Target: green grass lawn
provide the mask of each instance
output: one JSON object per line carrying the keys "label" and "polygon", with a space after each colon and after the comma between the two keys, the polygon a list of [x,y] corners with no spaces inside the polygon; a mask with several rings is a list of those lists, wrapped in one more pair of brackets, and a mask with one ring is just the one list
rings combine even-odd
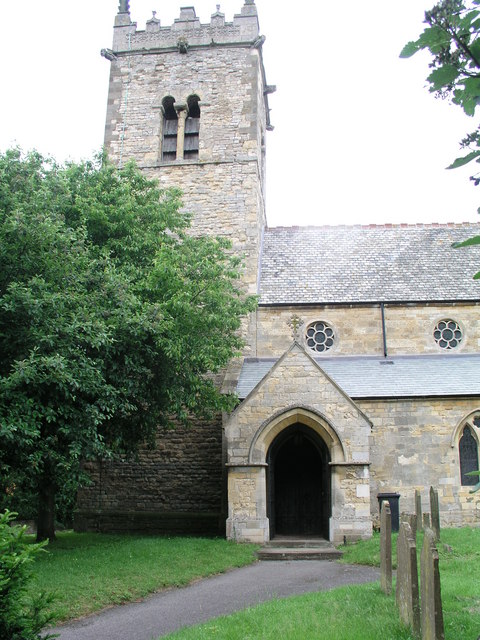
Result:
{"label": "green grass lawn", "polygon": [[61,620],[82,616],[108,606],[138,599],[162,588],[185,585],[196,579],[246,565],[255,560],[254,551],[259,547],[252,545],[240,545],[219,539],[147,536],[68,533],[59,533],[57,541],[49,544],[46,553],[42,553],[35,562],[34,570],[36,577],[31,587],[33,593],[39,590],[54,591],[56,595],[53,609]]}
{"label": "green grass lawn", "polygon": [[[344,587],[328,592],[315,593],[278,600],[271,601],[232,615],[216,619],[199,626],[189,628],[164,637],[170,640],[362,640],[389,640],[394,639],[413,640],[413,636],[399,623],[394,608],[394,600],[382,594],[378,585],[370,585]],[[460,640],[459,635],[454,640]],[[468,640],[464,635],[462,640]]]}
{"label": "green grass lawn", "polygon": [[[387,597],[381,591],[378,584],[366,584],[269,602],[216,620],[169,635],[169,640],[204,640],[217,638],[223,640],[328,640],[414,640],[413,636],[399,621],[396,609],[394,596]],[[464,529],[443,530],[439,546],[440,566],[446,640],[476,640],[480,633],[480,529]],[[379,535],[370,540],[346,547],[344,561],[379,566]],[[421,546],[421,535],[417,544]]]}

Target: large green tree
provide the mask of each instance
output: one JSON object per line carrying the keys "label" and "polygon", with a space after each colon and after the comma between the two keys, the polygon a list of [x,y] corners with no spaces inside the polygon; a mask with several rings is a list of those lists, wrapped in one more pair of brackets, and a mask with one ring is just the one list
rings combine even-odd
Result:
{"label": "large green tree", "polygon": [[235,398],[220,393],[211,376],[222,369],[243,344],[239,332],[242,316],[255,308],[255,298],[244,296],[238,283],[241,272],[240,258],[233,256],[227,240],[189,236],[190,216],[181,212],[179,192],[160,189],[132,164],[118,170],[104,157],[85,163],[62,166],[33,152],[25,156],[18,150],[10,150],[0,157],[0,482],[5,492],[13,478],[27,478],[38,499],[38,539],[54,538],[55,497],[63,486],[75,484],[81,476],[81,460],[119,452],[133,452],[140,442],[152,442],[157,426],[173,419],[187,420],[189,416],[205,416],[233,406]]}
{"label": "large green tree", "polygon": [[[429,90],[439,97],[449,99],[454,104],[460,106],[468,116],[474,117],[480,102],[480,0],[441,0],[429,11],[425,12],[425,28],[417,40],[409,42],[402,50],[401,57],[407,58],[422,50],[427,50],[431,54],[430,72],[427,78]],[[476,129],[467,135],[460,143],[465,154],[457,159],[447,168],[451,169],[463,166],[473,161],[480,164],[480,130],[477,124]],[[453,246],[459,247],[480,244],[480,236],[476,236]],[[477,172],[470,178],[477,187],[480,183],[480,173]],[[480,280],[480,271],[473,277]]]}

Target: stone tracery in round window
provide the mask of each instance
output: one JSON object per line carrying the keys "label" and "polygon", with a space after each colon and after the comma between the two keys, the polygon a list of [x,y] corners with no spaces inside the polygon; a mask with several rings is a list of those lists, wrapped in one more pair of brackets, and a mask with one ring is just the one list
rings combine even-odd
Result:
{"label": "stone tracery in round window", "polygon": [[450,350],[458,347],[462,341],[463,337],[463,333],[462,330],[457,322],[451,319],[443,319],[436,324],[433,334],[436,342],[442,349]]}
{"label": "stone tracery in round window", "polygon": [[306,332],[306,343],[309,348],[318,353],[322,353],[330,349],[334,345],[335,337],[333,328],[325,322],[321,321],[317,321],[308,326]]}

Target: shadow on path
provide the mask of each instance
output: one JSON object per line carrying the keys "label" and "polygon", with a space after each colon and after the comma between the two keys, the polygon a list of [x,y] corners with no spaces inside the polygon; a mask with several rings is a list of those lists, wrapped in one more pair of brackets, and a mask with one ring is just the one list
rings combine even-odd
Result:
{"label": "shadow on path", "polygon": [[151,640],[184,627],[194,625],[222,615],[228,614],[271,599],[331,589],[339,586],[377,581],[379,577],[379,570],[369,567],[341,564],[333,561],[303,561],[261,562],[202,580],[184,588],[170,589],[148,597],[144,601],[115,607],[52,630],[60,634],[59,640]]}

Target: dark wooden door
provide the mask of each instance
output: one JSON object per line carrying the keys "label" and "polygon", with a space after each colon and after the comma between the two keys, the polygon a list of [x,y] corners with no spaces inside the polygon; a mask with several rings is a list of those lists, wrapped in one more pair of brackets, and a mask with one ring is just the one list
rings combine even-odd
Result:
{"label": "dark wooden door", "polygon": [[315,442],[315,438],[307,437],[308,429],[300,425],[296,428],[290,428],[271,449],[269,457],[269,516],[272,535],[299,535],[328,537],[329,499],[329,478],[328,455],[326,448]]}

